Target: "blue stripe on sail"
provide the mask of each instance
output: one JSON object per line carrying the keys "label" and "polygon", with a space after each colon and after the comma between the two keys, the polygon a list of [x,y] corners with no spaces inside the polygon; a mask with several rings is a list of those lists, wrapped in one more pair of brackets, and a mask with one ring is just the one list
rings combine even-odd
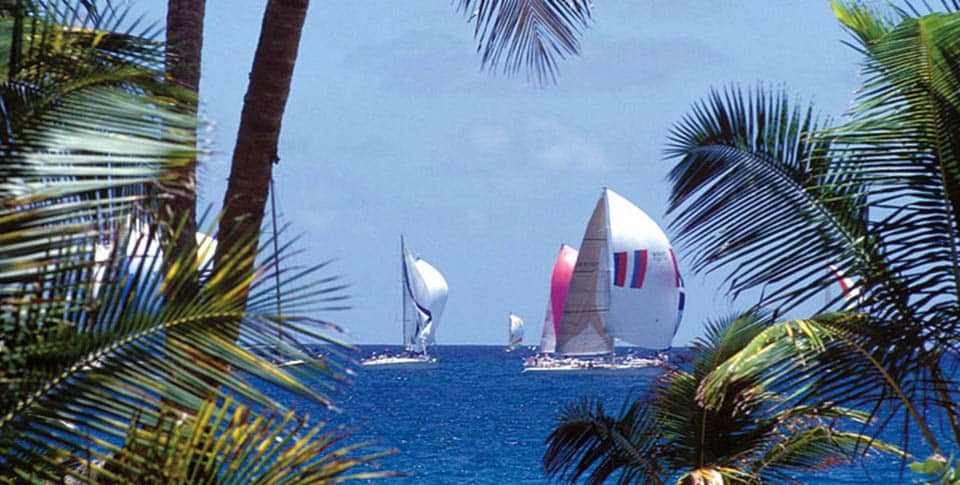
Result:
{"label": "blue stripe on sail", "polygon": [[643,280],[646,267],[646,262],[647,250],[635,250],[634,253],[633,278],[630,286],[633,288],[642,288]]}
{"label": "blue stripe on sail", "polygon": [[681,291],[679,295],[679,301],[678,310],[682,312],[684,310],[685,306],[685,292]]}

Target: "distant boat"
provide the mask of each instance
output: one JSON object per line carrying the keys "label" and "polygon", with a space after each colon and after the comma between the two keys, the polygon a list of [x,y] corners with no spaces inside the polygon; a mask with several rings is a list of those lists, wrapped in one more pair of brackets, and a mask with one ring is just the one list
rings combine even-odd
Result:
{"label": "distant boat", "polygon": [[524,322],[520,317],[510,312],[508,320],[508,344],[505,350],[509,352],[517,349],[523,345],[524,329]]}
{"label": "distant boat", "polygon": [[374,355],[362,361],[361,365],[373,368],[400,367],[432,367],[437,365],[437,359],[428,355],[429,346],[435,344],[435,337],[438,323],[447,299],[448,287],[444,278],[438,270],[421,258],[414,258],[407,249],[401,236],[401,270],[403,283],[401,288],[402,322],[401,327],[404,352],[399,356],[383,355]]}
{"label": "distant boat", "polygon": [[[680,322],[685,303],[685,293],[675,254],[666,236],[657,224],[639,208],[612,190],[604,189],[589,220],[563,303],[561,317],[555,328],[555,351],[560,357],[534,359],[525,363],[524,371],[609,370],[637,370],[661,364],[663,357],[650,359],[632,358],[617,362],[614,353],[614,340],[618,339],[649,350],[662,351],[669,349]],[[545,352],[551,347],[544,345],[541,349]],[[551,305],[555,304],[551,290]],[[555,316],[557,307],[552,307]]]}

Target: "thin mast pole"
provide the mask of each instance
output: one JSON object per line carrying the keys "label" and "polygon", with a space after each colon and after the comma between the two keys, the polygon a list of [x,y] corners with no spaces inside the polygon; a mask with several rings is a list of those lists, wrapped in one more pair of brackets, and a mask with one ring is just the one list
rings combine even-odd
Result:
{"label": "thin mast pole", "polygon": [[274,258],[275,282],[275,300],[278,323],[278,351],[280,351],[283,337],[283,324],[281,303],[280,290],[281,281],[280,277],[278,235],[276,210],[274,178],[271,175],[270,182],[271,208]]}
{"label": "thin mast pole", "polygon": [[406,296],[405,290],[406,276],[404,248],[405,249],[402,233],[400,237],[401,257],[401,283],[400,287],[401,291],[401,336],[402,348],[404,352],[407,350],[407,343],[405,339],[406,315],[406,306],[404,300]]}

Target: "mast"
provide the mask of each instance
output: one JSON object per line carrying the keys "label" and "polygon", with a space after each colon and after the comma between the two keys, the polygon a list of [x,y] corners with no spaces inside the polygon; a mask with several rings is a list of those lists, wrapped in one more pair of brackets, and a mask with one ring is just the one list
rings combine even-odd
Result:
{"label": "mast", "polygon": [[406,305],[404,299],[405,297],[406,287],[405,249],[403,235],[400,235],[401,283],[400,287],[401,291],[401,297],[400,301],[401,305],[401,341],[403,350],[407,351],[407,343],[405,337],[405,328],[407,315],[406,314]]}
{"label": "mast", "polygon": [[275,195],[275,187],[272,175],[269,182],[269,187],[271,208],[272,230],[273,239],[275,284],[275,302],[278,321],[277,334],[277,343],[278,359],[283,362],[283,352],[282,348],[283,342],[283,323],[281,303],[280,288],[281,282],[280,275],[278,239],[277,218]]}

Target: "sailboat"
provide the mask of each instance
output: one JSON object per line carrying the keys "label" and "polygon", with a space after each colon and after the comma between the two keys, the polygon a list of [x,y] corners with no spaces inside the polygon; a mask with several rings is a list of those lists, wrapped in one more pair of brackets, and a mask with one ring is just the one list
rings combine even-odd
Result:
{"label": "sailboat", "polygon": [[523,345],[524,327],[524,322],[520,317],[510,312],[508,320],[508,344],[504,351],[509,352],[515,350]]}
{"label": "sailboat", "polygon": [[418,367],[432,367],[437,365],[437,359],[427,354],[429,346],[435,344],[435,337],[438,323],[447,299],[448,289],[446,281],[440,272],[426,261],[412,256],[401,237],[401,260],[402,286],[401,291],[402,321],[401,328],[404,351],[402,355],[396,356],[375,354],[360,363],[371,368],[403,367],[407,368]]}
{"label": "sailboat", "polygon": [[[679,325],[685,303],[685,293],[675,254],[666,236],[657,224],[637,206],[610,189],[604,189],[588,223],[563,302],[559,320],[554,330],[554,348],[549,348],[548,338],[543,350],[551,350],[558,354],[557,358],[525,362],[524,371],[614,370],[639,369],[662,363],[662,359],[631,358],[619,362],[615,359],[614,346],[615,339],[654,351],[668,350]],[[552,305],[553,316],[555,320],[558,309]],[[551,288],[551,305],[555,304]]]}

